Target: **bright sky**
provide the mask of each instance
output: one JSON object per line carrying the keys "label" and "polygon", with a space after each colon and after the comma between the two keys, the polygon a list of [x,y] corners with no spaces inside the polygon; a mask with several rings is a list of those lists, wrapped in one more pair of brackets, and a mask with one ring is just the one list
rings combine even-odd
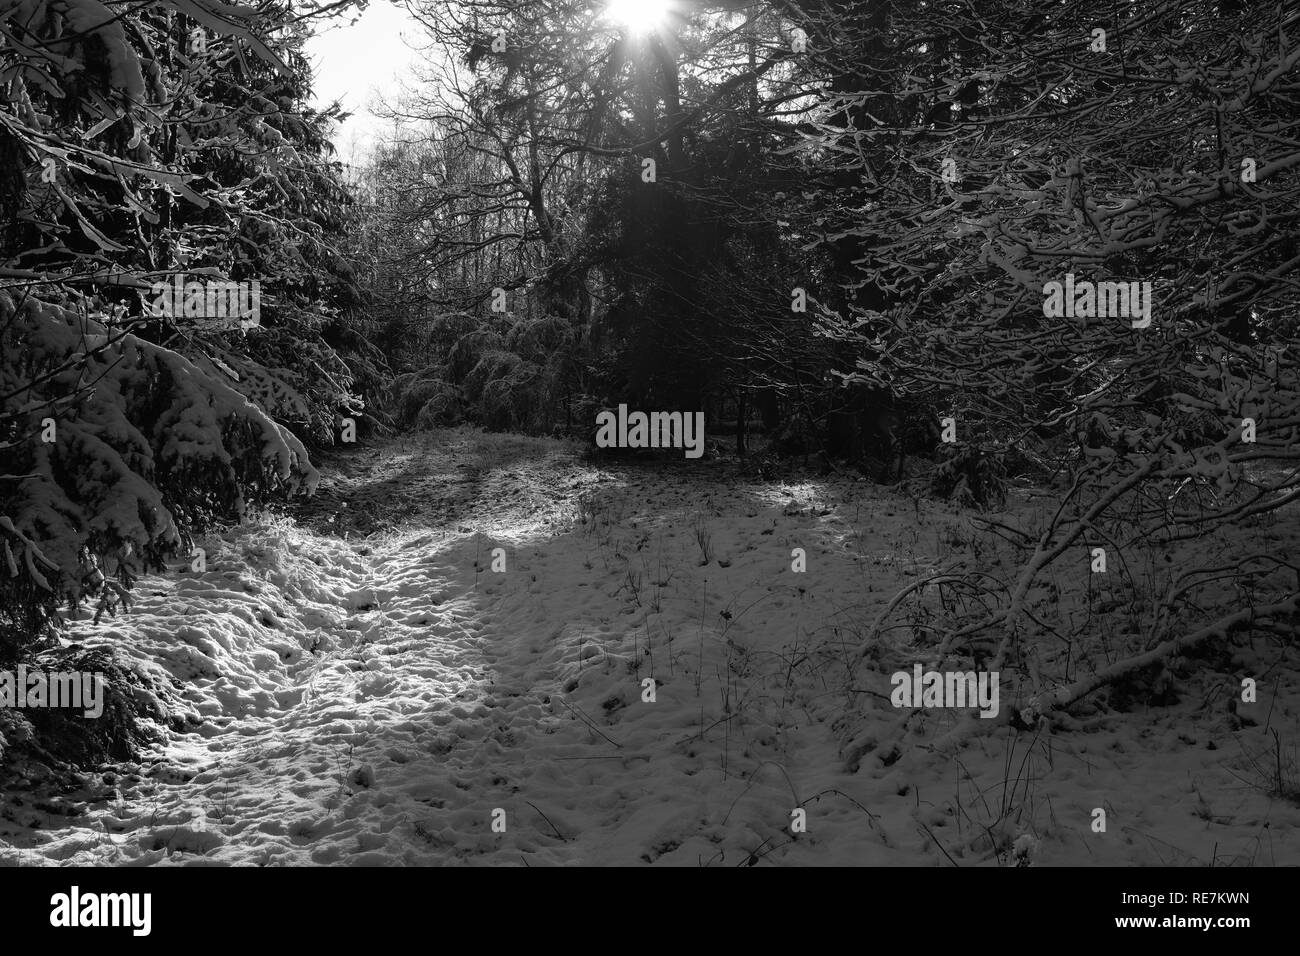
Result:
{"label": "bright sky", "polygon": [[421,35],[420,27],[409,18],[404,7],[393,0],[373,0],[356,24],[338,26],[314,37],[307,43],[307,54],[315,69],[315,103],[321,107],[338,98],[354,114],[341,128],[335,139],[339,159],[349,163],[361,160],[366,143],[391,132],[391,123],[385,123],[368,110],[378,94],[394,102],[400,91],[400,80],[409,74],[408,68],[417,55],[404,43],[404,38],[417,43]]}

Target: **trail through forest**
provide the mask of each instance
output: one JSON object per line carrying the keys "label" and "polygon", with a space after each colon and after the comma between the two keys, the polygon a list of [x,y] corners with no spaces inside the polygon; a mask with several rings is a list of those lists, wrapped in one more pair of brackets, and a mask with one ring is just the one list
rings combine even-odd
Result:
{"label": "trail through forest", "polygon": [[[896,863],[1191,862],[1208,849],[1187,841],[1187,821],[1199,805],[1214,805],[1204,829],[1220,857],[1294,863],[1296,811],[1240,786],[1220,755],[1172,740],[1190,733],[1172,711],[1059,739],[1016,743],[1009,731],[972,743],[955,763],[917,749],[896,763],[846,773],[839,751],[853,689],[843,676],[856,631],[900,587],[951,555],[963,519],[953,509],[840,478],[752,484],[733,468],[589,465],[563,443],[459,430],[342,452],[324,460],[320,493],[289,515],[265,516],[204,539],[208,568],[146,578],[131,614],[74,625],[75,640],[113,646],[152,681],[147,695],[173,722],[149,761],[90,774],[78,791],[24,800],[21,780],[6,782],[0,856],[9,863],[410,863],[753,865],[759,863]],[[1089,841],[1088,807],[1110,805],[1130,834]],[[888,726],[897,715],[878,701],[854,719]],[[1128,769],[1146,766],[1142,794],[1126,794]],[[815,575],[791,571],[794,548],[803,548]],[[806,811],[806,832],[790,832],[797,809]],[[655,681],[655,702],[644,700],[646,677]]]}

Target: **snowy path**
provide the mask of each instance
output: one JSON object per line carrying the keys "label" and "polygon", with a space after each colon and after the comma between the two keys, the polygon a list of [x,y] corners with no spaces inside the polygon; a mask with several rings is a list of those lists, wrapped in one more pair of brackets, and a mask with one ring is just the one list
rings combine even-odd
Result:
{"label": "snowy path", "polygon": [[[0,862],[319,864],[885,864],[992,864],[1023,833],[1047,839],[1044,862],[1204,862],[1185,834],[1206,801],[1241,825],[1196,837],[1219,852],[1282,861],[1259,833],[1294,834],[1295,817],[1254,801],[1216,760],[1177,742],[1196,730],[1172,713],[1071,739],[975,741],[957,766],[915,748],[894,765],[842,772],[836,725],[846,706],[844,658],[862,627],[899,585],[933,569],[957,544],[962,523],[951,511],[850,482],[755,485],[722,482],[705,470],[646,466],[597,470],[555,443],[453,432],[328,461],[321,495],[294,517],[258,521],[206,539],[208,571],[146,578],[132,614],[75,630],[85,643],[110,642],[156,680],[176,727],[150,762],[113,769],[85,790],[34,802],[5,795]],[[1130,835],[1088,844],[1089,808],[1112,806]],[[791,810],[807,809],[807,833],[790,835]],[[791,573],[791,548],[807,551],[808,573]],[[656,702],[642,701],[642,679],[656,679]],[[1146,782],[1138,794],[1126,790],[1138,765]],[[497,547],[504,549],[506,572],[491,571]],[[94,794],[84,814],[60,811]],[[497,809],[505,811],[505,833],[491,827]]]}
{"label": "snowy path", "polygon": [[[810,767],[834,765],[833,736],[806,712],[814,691],[797,678],[813,671],[796,620],[808,621],[788,568],[790,543],[782,533],[763,552],[742,540],[717,491],[694,503],[696,489],[646,473],[628,487],[562,457],[557,466],[517,455],[466,470],[447,452],[423,444],[401,462],[390,448],[321,494],[315,525],[374,524],[379,511],[421,529],[348,542],[309,533],[285,521],[234,529],[210,543],[208,572],[146,579],[130,617],[78,628],[82,638],[130,647],[141,669],[167,672],[192,684],[182,695],[194,732],[172,736],[163,761],[111,779],[118,795],[77,820],[37,814],[18,854],[75,862],[203,859],[251,863],[506,862],[637,862],[677,852],[682,863],[737,863],[780,842],[795,800],[835,783]],[[792,623],[783,646],[746,646],[746,614],[757,619],[765,602]],[[456,475],[426,465],[394,488],[374,487],[375,474],[419,467],[419,462],[444,462]],[[704,568],[687,506],[703,506],[701,526],[717,556]],[[817,525],[813,507],[784,504],[790,524]],[[659,680],[655,704],[641,702],[642,677]],[[490,572],[492,547],[506,548],[507,572]],[[749,521],[768,509],[781,522],[780,507],[749,500]],[[506,833],[490,829],[496,808],[506,810]],[[585,519],[575,500],[586,493]]]}

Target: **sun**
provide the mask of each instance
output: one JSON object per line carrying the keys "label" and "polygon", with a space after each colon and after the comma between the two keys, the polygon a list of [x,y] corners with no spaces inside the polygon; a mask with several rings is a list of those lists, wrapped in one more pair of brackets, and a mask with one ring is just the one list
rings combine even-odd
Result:
{"label": "sun", "polygon": [[632,33],[641,34],[651,32],[666,24],[674,5],[673,0],[607,0],[605,7],[605,17],[616,25]]}

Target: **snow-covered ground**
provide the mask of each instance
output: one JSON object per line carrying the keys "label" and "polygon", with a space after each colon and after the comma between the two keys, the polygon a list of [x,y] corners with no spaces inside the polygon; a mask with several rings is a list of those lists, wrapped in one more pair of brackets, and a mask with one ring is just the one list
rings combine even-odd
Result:
{"label": "snow-covered ground", "polygon": [[[1259,640],[1260,704],[1246,723],[1223,707],[1236,675],[1207,673],[1182,691],[1180,704],[1105,712],[1065,733],[1020,733],[1008,726],[971,738],[954,759],[924,746],[953,721],[949,714],[923,716],[898,759],[846,771],[841,747],[854,736],[890,733],[900,716],[887,702],[888,675],[847,667],[863,632],[898,589],[980,544],[965,513],[842,477],[763,483],[702,462],[593,466],[560,442],[484,435],[464,429],[339,454],[325,463],[319,499],[288,517],[264,517],[205,539],[208,571],[143,578],[131,614],[73,626],[83,644],[110,643],[161,689],[155,701],[185,725],[141,765],[115,767],[95,782],[111,794],[77,812],[78,792],[36,802],[11,785],[3,791],[0,862],[24,864],[311,864],[1006,865],[1117,864],[1264,865],[1300,863],[1300,807],[1268,791],[1273,761],[1294,773],[1300,707],[1294,651]],[[1107,832],[1091,831],[1095,807],[1108,810]],[[794,809],[806,810],[806,833],[790,833]],[[793,548],[806,550],[807,572],[792,572]],[[1015,682],[1003,682],[1002,707],[1015,703]],[[655,681],[655,702],[643,701],[645,678]]]}

